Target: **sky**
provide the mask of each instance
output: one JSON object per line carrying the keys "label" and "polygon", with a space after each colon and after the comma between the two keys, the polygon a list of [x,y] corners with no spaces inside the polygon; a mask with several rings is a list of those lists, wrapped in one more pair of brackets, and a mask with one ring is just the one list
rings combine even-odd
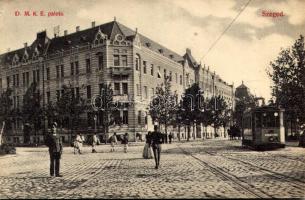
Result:
{"label": "sky", "polygon": [[[305,0],[251,0],[247,7],[245,7],[249,0],[143,0],[31,0],[0,0],[0,54],[23,47],[25,42],[31,44],[36,37],[36,33],[46,29],[49,37],[53,38],[55,26],[60,26],[60,36],[66,30],[70,33],[75,32],[75,27],[79,25],[81,30],[91,27],[91,21],[95,21],[97,25],[112,21],[115,16],[117,21],[135,30],[159,43],[181,55],[185,53],[186,48],[190,48],[195,59],[203,65],[209,66],[210,70],[216,71],[222,79],[236,87],[240,85],[243,80],[253,94],[264,97],[268,100],[271,96],[270,87],[272,83],[266,72],[270,62],[276,59],[281,49],[291,47],[300,34],[305,35]],[[62,12],[64,16],[33,16],[27,17],[22,15],[24,11],[34,11],[47,13],[53,11]],[[209,49],[243,8],[244,10],[225,33],[211,49]],[[283,17],[269,17],[263,16],[262,12],[283,12]],[[16,11],[20,12],[22,16],[15,16]]]}

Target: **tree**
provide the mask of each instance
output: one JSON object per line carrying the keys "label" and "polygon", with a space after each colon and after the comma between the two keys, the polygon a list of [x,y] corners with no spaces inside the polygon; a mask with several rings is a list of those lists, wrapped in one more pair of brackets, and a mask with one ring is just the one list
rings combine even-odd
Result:
{"label": "tree", "polygon": [[[204,101],[203,92],[200,88],[198,83],[194,83],[192,86],[186,89],[184,94],[182,97],[182,112],[180,112],[180,114],[181,118],[185,121],[188,129],[187,134],[187,140],[189,140],[190,136],[190,126],[196,126],[196,125],[201,123],[205,123],[205,117],[203,113],[204,109]],[[195,140],[195,134],[197,133],[192,133],[194,134],[193,136]]]}
{"label": "tree", "polygon": [[2,139],[3,133],[5,129],[6,124],[9,124],[12,113],[12,108],[11,110],[12,104],[12,100],[11,98],[12,90],[9,88],[1,94],[0,99],[0,121],[2,124],[2,126],[0,134],[0,145],[2,145]]}
{"label": "tree", "polygon": [[[78,128],[81,123],[81,117],[80,119],[81,114],[85,112],[86,108],[85,101],[82,97],[81,93],[75,92],[78,91],[74,89],[71,84],[69,86],[65,85],[62,86],[62,92],[60,97],[56,103],[55,110],[56,108],[56,115],[59,120],[62,127],[69,128],[72,135],[72,129],[74,129]],[[69,126],[64,126],[67,125]]]}
{"label": "tree", "polygon": [[300,34],[300,38],[296,40],[291,48],[282,49],[279,54],[276,60],[270,63],[270,68],[266,71],[273,82],[272,91],[272,95],[275,99],[275,103],[280,106],[284,108],[294,116],[293,118],[303,124],[305,123],[305,116],[303,112],[305,109],[305,75],[305,58],[304,37]]}
{"label": "tree", "polygon": [[224,126],[224,131],[230,119],[230,114],[229,116],[230,110],[226,102],[223,97],[219,96],[216,97],[212,97],[208,103],[208,109],[210,113],[212,123],[214,128],[215,134],[216,136],[216,129],[222,126],[223,128]]}
{"label": "tree", "polygon": [[239,127],[242,127],[242,120],[244,111],[249,108],[254,108],[256,104],[255,103],[255,99],[253,95],[249,94],[246,94],[248,95],[237,97],[236,100],[235,105],[235,109],[233,115],[233,117],[236,123]]}
{"label": "tree", "polygon": [[99,120],[102,124],[104,129],[104,133],[105,141],[106,143],[108,138],[109,128],[110,126],[116,122],[113,119],[113,111],[115,108],[113,100],[113,91],[111,87],[111,84],[103,83],[101,86],[100,96],[98,96],[95,100],[93,108],[98,118],[98,122]]}
{"label": "tree", "polygon": [[149,112],[152,118],[153,122],[159,122],[159,125],[164,125],[166,135],[168,126],[169,125],[173,124],[173,120],[176,112],[177,100],[177,94],[172,92],[171,90],[171,86],[169,76],[165,77],[164,84],[162,84],[156,88],[156,91],[155,96],[151,101],[149,107]]}
{"label": "tree", "polygon": [[[23,120],[23,124],[25,125],[29,125],[29,130],[34,130],[34,134],[36,135],[38,130],[41,128],[41,120],[43,116],[43,110],[40,104],[40,96],[39,91],[35,82],[33,82],[27,90],[24,96],[22,109],[21,114]],[[26,142],[30,139],[29,138],[25,138],[25,142]],[[28,134],[30,133],[25,133]]]}

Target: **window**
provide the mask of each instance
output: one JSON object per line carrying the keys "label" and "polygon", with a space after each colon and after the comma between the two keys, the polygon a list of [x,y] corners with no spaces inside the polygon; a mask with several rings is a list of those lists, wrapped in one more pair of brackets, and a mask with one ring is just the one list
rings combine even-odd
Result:
{"label": "window", "polygon": [[[56,78],[58,79],[60,77],[59,70],[59,66],[56,66]],[[72,75],[72,74],[71,73],[71,75]]]}
{"label": "window", "polygon": [[139,55],[136,55],[136,60],[135,64],[136,70],[138,70],[139,72],[140,64],[140,59]]}
{"label": "window", "polygon": [[166,78],[166,69],[164,69],[164,78]]}
{"label": "window", "polygon": [[64,75],[64,65],[61,65],[61,76],[63,79]]}
{"label": "window", "polygon": [[153,77],[154,74],[154,66],[155,65],[151,64],[151,68],[150,72]]}
{"label": "window", "polygon": [[91,86],[89,84],[87,87],[87,99],[91,99]]}
{"label": "window", "polygon": [[29,83],[29,72],[26,72],[26,84],[28,87]]}
{"label": "window", "polygon": [[103,67],[103,55],[99,55],[98,58],[98,68],[100,71]]}
{"label": "window", "polygon": [[50,80],[50,69],[48,68],[46,68],[46,79],[49,80]]}
{"label": "window", "polygon": [[144,122],[145,120],[145,125],[149,124],[148,123],[148,114],[149,113],[145,112],[145,117]]}
{"label": "window", "polygon": [[122,66],[127,66],[127,55],[123,55],[121,56],[122,62]]}
{"label": "window", "polygon": [[143,61],[143,73],[146,74],[147,72],[147,65],[146,67],[147,62],[145,61]]}
{"label": "window", "polygon": [[176,80],[176,84],[178,84],[178,76],[176,72],[175,74]]}
{"label": "window", "polygon": [[16,86],[15,74],[14,76],[13,74],[13,86]]}
{"label": "window", "polygon": [[114,66],[120,66],[119,57],[119,55],[114,55]]}
{"label": "window", "polygon": [[70,72],[71,70],[71,76],[75,75],[74,74],[74,63],[70,63],[71,68]]}
{"label": "window", "polygon": [[19,86],[19,74],[17,74],[16,77],[16,84],[18,88]]}
{"label": "window", "polygon": [[36,82],[36,71],[34,70],[32,74],[33,74],[33,82]]}
{"label": "window", "polygon": [[79,91],[79,87],[76,87],[75,90],[77,100],[80,96]]}
{"label": "window", "polygon": [[114,121],[116,125],[120,125],[121,123],[121,121],[120,110],[115,110],[114,109],[113,114]]}
{"label": "window", "polygon": [[10,86],[10,78],[11,77],[7,76],[7,88],[11,87]]}
{"label": "window", "polygon": [[136,84],[137,94],[137,96],[140,96],[140,89],[139,84]]}
{"label": "window", "polygon": [[0,78],[0,89],[2,89],[2,78]]}
{"label": "window", "polygon": [[123,94],[126,95],[128,94],[128,83],[122,83]]}
{"label": "window", "polygon": [[169,77],[169,81],[172,81],[172,72],[170,71]]}
{"label": "window", "polygon": [[48,90],[47,95],[47,103],[50,103],[50,92]]}
{"label": "window", "polygon": [[183,84],[182,75],[180,75],[180,85],[182,85]]}
{"label": "window", "polygon": [[60,90],[56,90],[56,96],[58,102],[60,98]]}
{"label": "window", "polygon": [[154,96],[155,90],[154,92],[154,88],[151,88],[151,96]]}
{"label": "window", "polygon": [[129,111],[125,110],[123,112],[123,124],[128,124],[128,112]]}
{"label": "window", "polygon": [[141,113],[142,115],[141,111],[138,111],[138,123],[140,126],[141,122]]}
{"label": "window", "polygon": [[144,91],[145,97],[147,100],[148,96],[147,86],[144,86]]}
{"label": "window", "polygon": [[[39,70],[36,70],[36,81],[39,82],[40,80]],[[19,78],[18,77],[18,79],[19,79]]]}
{"label": "window", "polygon": [[90,73],[91,72],[90,59],[86,59],[86,73]]}
{"label": "window", "polygon": [[23,86],[27,85],[26,84],[26,82],[25,73],[22,74],[23,78]]}
{"label": "window", "polygon": [[114,83],[114,95],[120,95],[120,83]]}
{"label": "window", "polygon": [[77,60],[75,63],[75,75],[78,75],[79,73],[79,62]]}

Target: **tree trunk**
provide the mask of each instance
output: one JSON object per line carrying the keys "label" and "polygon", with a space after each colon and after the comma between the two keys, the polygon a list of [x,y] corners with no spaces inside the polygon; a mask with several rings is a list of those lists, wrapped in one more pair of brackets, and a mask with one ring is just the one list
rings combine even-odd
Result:
{"label": "tree trunk", "polygon": [[2,144],[3,139],[2,141],[2,139],[5,125],[5,121],[3,121],[2,124],[2,126],[0,134],[0,147]]}

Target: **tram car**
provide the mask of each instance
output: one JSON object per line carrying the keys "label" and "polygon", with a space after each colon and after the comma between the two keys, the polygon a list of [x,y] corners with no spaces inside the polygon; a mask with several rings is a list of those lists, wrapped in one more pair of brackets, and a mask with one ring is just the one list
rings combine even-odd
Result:
{"label": "tram car", "polygon": [[242,145],[252,148],[256,150],[263,150],[268,149],[281,148],[285,147],[285,132],[283,120],[284,110],[280,108],[269,106],[261,106],[245,111],[243,116],[242,129]]}

